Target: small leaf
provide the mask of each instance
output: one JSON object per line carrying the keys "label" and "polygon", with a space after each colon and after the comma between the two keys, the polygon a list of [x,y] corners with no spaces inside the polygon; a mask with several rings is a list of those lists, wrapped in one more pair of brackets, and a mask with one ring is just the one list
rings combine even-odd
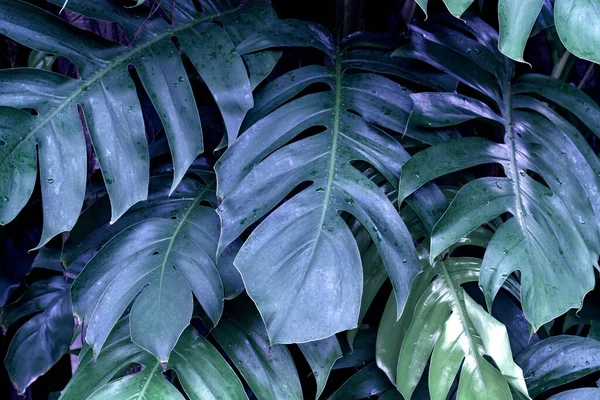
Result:
{"label": "small leaf", "polygon": [[237,298],[229,303],[224,317],[212,333],[221,347],[225,351],[257,397],[264,400],[293,399],[302,399],[302,391],[299,378],[291,355],[285,345],[270,345],[264,325],[260,315],[247,296]]}

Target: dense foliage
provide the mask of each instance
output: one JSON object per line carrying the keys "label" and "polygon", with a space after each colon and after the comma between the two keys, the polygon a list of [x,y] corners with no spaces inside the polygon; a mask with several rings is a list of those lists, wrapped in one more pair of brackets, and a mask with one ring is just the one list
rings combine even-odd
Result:
{"label": "dense foliage", "polygon": [[113,1],[109,0],[0,0],[0,45],[9,62],[0,64],[0,216],[4,269],[25,265],[25,274],[4,277],[0,325],[6,334],[3,346],[5,372],[16,392],[39,398],[80,399],[302,399],[600,399],[600,311],[596,281],[600,251],[600,109],[593,94],[595,62],[600,62],[597,3],[590,1],[443,1],[450,12],[422,0],[394,2],[395,12],[379,11],[389,25],[369,30],[371,5],[357,0],[332,2],[330,29],[292,7],[256,0]]}

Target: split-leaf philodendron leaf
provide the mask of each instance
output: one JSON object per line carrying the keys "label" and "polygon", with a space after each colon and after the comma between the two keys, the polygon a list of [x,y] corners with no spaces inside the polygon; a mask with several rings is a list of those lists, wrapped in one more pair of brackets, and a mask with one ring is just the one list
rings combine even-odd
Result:
{"label": "split-leaf philodendron leaf", "polygon": [[[439,177],[477,165],[496,163],[503,167],[503,174],[475,179],[463,186],[434,228],[431,239],[431,260],[442,254],[455,242],[477,227],[507,213],[511,215],[495,233],[486,251],[479,280],[489,309],[497,292],[510,274],[518,269],[521,273],[521,298],[525,315],[535,329],[570,309],[581,307],[583,298],[594,286],[594,270],[600,251],[600,203],[597,196],[600,186],[600,163],[575,124],[562,116],[559,110],[570,112],[594,133],[599,134],[600,108],[584,93],[560,81],[540,75],[524,75],[516,83],[510,81],[514,70],[512,64],[504,61],[493,45],[495,32],[478,19],[470,19],[456,31],[437,24],[426,31],[415,27],[411,44],[398,50],[396,56],[419,59],[447,72],[479,93],[481,99],[455,93],[422,93],[411,95],[414,105],[407,127],[407,136],[413,129],[423,133],[453,127],[475,120],[483,121],[489,128],[485,137],[463,137],[436,143],[415,155],[403,165],[399,191],[400,200],[404,199],[425,183]],[[467,78],[465,65],[470,67]]]}
{"label": "split-leaf philodendron leaf", "polygon": [[399,390],[406,399],[411,399],[429,360],[429,392],[432,400],[442,400],[447,398],[457,374],[459,373],[457,399],[513,399],[511,391],[516,391],[521,396],[528,397],[523,371],[513,362],[506,328],[491,316],[469,296],[462,286],[467,283],[477,281],[481,263],[479,259],[453,257],[430,266],[426,265],[414,281],[405,311],[396,324],[394,312],[395,295],[391,295],[380,325],[377,344],[378,364],[395,382]]}
{"label": "split-leaf philodendron leaf", "polygon": [[[328,12],[311,15],[311,4],[262,0],[0,0],[0,261],[10,272],[0,275],[0,312],[6,374],[20,395],[54,400],[183,399],[475,400],[600,399],[600,307],[596,282],[600,249],[600,108],[595,102],[600,55],[599,0],[442,0],[449,12],[433,14],[434,3],[423,0],[400,2],[392,15],[374,1],[340,1],[330,22]],[[498,32],[485,23],[497,8]]]}
{"label": "split-leaf philodendron leaf", "polygon": [[[217,324],[222,314],[224,294],[224,284],[219,272],[227,268],[223,263],[219,269],[216,260],[216,250],[219,231],[219,221],[214,209],[201,203],[207,201],[214,204],[214,178],[204,184],[186,177],[171,197],[163,190],[137,206],[119,227],[120,232],[110,239],[88,263],[78,276],[71,289],[74,313],[85,326],[85,341],[90,344],[96,356],[103,348],[110,332],[133,300],[129,319],[132,341],[156,356],[162,362],[166,362],[181,333],[189,323],[192,316],[194,294],[213,324]],[[157,178],[156,186],[164,189],[165,178]]]}
{"label": "split-leaf philodendron leaf", "polygon": [[156,14],[146,22],[140,36],[133,37],[146,16],[140,8],[132,10],[99,0],[71,0],[67,7],[86,16],[119,23],[128,34],[129,45],[113,42],[72,25],[35,6],[22,1],[2,0],[0,4],[0,33],[34,49],[65,57],[77,67],[80,78],[76,79],[41,69],[19,68],[3,70],[0,74],[0,105],[37,111],[35,116],[0,106],[0,188],[0,224],[5,224],[14,219],[32,194],[36,179],[38,158],[44,211],[44,228],[38,248],[42,246],[56,235],[73,227],[82,208],[86,181],[86,145],[82,123],[89,132],[111,200],[113,223],[134,204],[147,198],[149,160],[144,121],[136,87],[128,66],[133,66],[165,129],[174,163],[173,191],[194,159],[203,151],[202,128],[193,91],[180,54],[179,46],[192,63],[213,95],[225,122],[229,143],[234,142],[245,114],[253,105],[251,78],[257,85],[277,62],[278,53],[267,52],[259,64],[249,59],[250,79],[241,55],[234,46],[259,27],[277,18],[266,3],[256,2],[243,7],[232,6],[226,1],[200,1],[202,11],[190,0],[178,0],[171,23]]}
{"label": "split-leaf philodendron leaf", "polygon": [[[410,71],[410,62],[394,62],[386,51],[369,49],[368,43],[354,46],[352,39],[336,48],[329,34],[321,27],[299,21],[272,24],[237,47],[242,54],[289,45],[310,46],[322,51],[331,59],[332,67],[312,65],[293,70],[276,79],[257,93],[255,106],[244,124],[244,132],[216,164],[218,196],[223,200],[218,209],[223,225],[220,241],[220,251],[256,221],[275,209],[252,233],[234,261],[243,276],[247,292],[256,303],[265,322],[272,344],[314,341],[357,326],[362,288],[362,276],[360,255],[350,230],[339,213],[348,212],[358,219],[368,231],[380,252],[397,294],[399,312],[408,293],[410,282],[418,270],[418,262],[412,241],[402,221],[382,190],[350,162],[362,160],[376,168],[392,185],[396,187],[401,161],[409,156],[399,143],[379,127],[402,133],[411,107],[409,90],[380,73],[395,75],[440,88],[453,88],[456,81],[437,73]],[[318,82],[330,89],[294,98],[306,88]],[[422,189],[434,197],[442,195],[436,187],[428,186]],[[292,141],[309,128],[316,134]],[[291,197],[281,205],[277,204],[291,193]]]}
{"label": "split-leaf philodendron leaf", "polygon": [[45,280],[37,281],[31,285],[21,298],[14,303],[2,307],[0,317],[0,326],[4,332],[13,324],[25,317],[36,314],[18,329],[11,341],[4,360],[4,364],[12,382],[20,393],[24,393],[26,388],[40,376],[47,372],[67,351],[71,342],[74,328],[71,303],[69,292],[70,284],[61,275]]}

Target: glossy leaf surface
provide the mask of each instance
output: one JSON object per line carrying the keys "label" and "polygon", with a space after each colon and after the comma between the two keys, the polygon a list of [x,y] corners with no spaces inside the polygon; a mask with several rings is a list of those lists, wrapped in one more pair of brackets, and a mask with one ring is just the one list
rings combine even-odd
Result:
{"label": "glossy leaf surface", "polygon": [[[500,34],[498,47],[501,52],[515,61],[524,62],[523,55],[528,38],[552,24],[552,4],[547,0],[498,0],[498,19]],[[593,0],[557,0],[553,2],[554,8],[554,22],[561,41],[566,48],[576,56],[600,64],[600,53],[598,49],[600,42],[600,29],[595,22],[600,16],[600,9],[598,3]],[[473,2],[473,0],[443,0],[446,6],[451,14],[458,18],[462,18],[465,12]],[[427,16],[428,0],[415,0]]]}
{"label": "glossy leaf surface", "polygon": [[595,23],[600,17],[600,6],[595,0],[559,0],[555,2],[555,25],[561,40],[567,49],[576,56],[596,63],[600,63],[600,27]]}
{"label": "glossy leaf surface", "polygon": [[[162,375],[163,367],[154,356],[144,350],[131,341],[129,335],[128,321],[126,317],[118,323],[108,339],[106,349],[95,359],[89,346],[84,346],[80,353],[80,363],[73,377],[61,395],[60,400],[79,399],[113,399],[117,398],[148,399],[152,398],[167,399],[184,399],[185,397]],[[187,397],[193,400],[213,398],[247,399],[241,383],[231,368],[214,347],[205,339],[197,334],[192,328],[188,328],[181,335],[166,369],[174,369]],[[137,363],[144,366],[143,371],[121,376]]]}
{"label": "glossy leaf surface", "polygon": [[[527,390],[521,369],[513,362],[506,328],[491,316],[466,293],[461,285],[478,280],[480,260],[468,258],[450,258],[445,261],[439,261],[431,267],[426,266],[414,281],[405,311],[396,324],[393,312],[393,294],[390,298],[380,325],[377,343],[377,363],[389,376],[393,377],[400,392],[408,399],[412,397],[430,358],[429,375],[429,393],[433,400],[445,400],[460,369],[457,399],[512,399],[512,390],[527,398]],[[492,364],[484,356],[491,358],[496,366]]]}
{"label": "glossy leaf surface", "polygon": [[[242,274],[248,293],[256,303],[266,324],[271,343],[305,342],[323,339],[343,330],[356,327],[359,315],[362,278],[360,256],[351,232],[339,213],[344,210],[357,218],[369,232],[384,261],[398,297],[398,313],[407,294],[411,279],[418,270],[418,262],[409,234],[394,208],[380,188],[353,166],[350,161],[364,160],[374,167],[396,187],[401,158],[408,157],[401,144],[372,123],[397,131],[402,131],[411,105],[407,90],[392,80],[376,73],[385,69],[386,73],[412,78],[415,72],[403,72],[386,52],[371,50],[356,50],[349,46],[334,49],[330,35],[319,26],[298,21],[286,21],[273,24],[241,44],[237,49],[243,53],[287,45],[315,47],[333,58],[333,67],[306,66],[282,75],[257,93],[255,106],[244,123],[245,131],[216,164],[218,195],[224,200],[218,209],[223,225],[219,247],[223,248],[259,219],[274,209],[252,233],[239,252],[235,264]],[[315,82],[325,85],[331,89],[294,97]],[[310,183],[280,206],[279,202],[302,183]],[[289,143],[309,128],[318,129],[319,133]],[[364,72],[348,73],[349,68],[357,68]]]}
{"label": "glossy leaf surface", "polygon": [[578,379],[591,373],[600,370],[600,342],[592,339],[575,336],[561,335],[543,340],[521,353],[516,360],[523,370],[528,387],[532,395],[536,395],[550,389]]}
{"label": "glossy leaf surface", "polygon": [[285,345],[270,345],[264,325],[255,307],[248,298],[242,296],[232,302],[218,326],[213,331],[213,335],[221,347],[231,359],[236,367],[257,397],[264,400],[291,399],[303,399],[302,390],[294,362],[290,353]]}
{"label": "glossy leaf surface", "polygon": [[[463,186],[434,228],[431,239],[431,260],[440,255],[455,242],[479,226],[508,212],[514,216],[497,230],[485,254],[479,281],[490,309],[494,297],[508,276],[517,269],[521,271],[521,298],[525,315],[535,329],[571,308],[581,307],[583,296],[594,287],[593,267],[596,263],[600,249],[599,220],[600,204],[596,195],[600,187],[600,163],[578,129],[555,110],[535,97],[540,96],[567,111],[583,116],[582,121],[595,132],[599,114],[597,107],[582,93],[554,79],[537,75],[524,75],[516,85],[509,82],[514,70],[511,64],[489,61],[500,58],[493,47],[494,31],[478,20],[467,20],[466,28],[477,37],[477,41],[457,31],[451,39],[441,35],[445,28],[434,28],[414,36],[411,45],[398,51],[398,55],[423,60],[455,77],[488,98],[486,102],[456,93],[423,93],[412,95],[415,106],[407,130],[455,126],[474,119],[488,122],[491,129],[502,129],[504,136],[502,143],[479,137],[455,139],[436,144],[415,155],[403,165],[399,191],[402,200],[424,183],[445,175],[474,166],[491,163],[501,164],[505,175],[475,179]],[[462,75],[462,63],[473,65],[470,78]],[[458,41],[480,51],[474,56],[463,47],[457,47]],[[534,178],[541,177],[543,185]]]}
{"label": "glossy leaf surface", "polygon": [[[68,58],[78,69],[81,79],[74,79],[39,69],[8,69],[0,74],[0,105],[37,110],[37,116],[29,116],[13,111],[9,122],[0,122],[0,140],[8,145],[0,147],[0,196],[0,223],[5,224],[14,218],[31,195],[35,181],[36,167],[35,145],[39,147],[40,176],[44,211],[44,226],[40,246],[56,235],[73,227],[82,206],[86,176],[86,147],[78,108],[82,109],[111,200],[112,211],[111,222],[116,221],[130,206],[147,198],[148,178],[148,152],[142,112],[135,86],[127,67],[133,65],[164,126],[173,157],[175,174],[171,191],[177,186],[191,163],[203,151],[202,130],[194,95],[178,49],[171,38],[175,37],[211,92],[223,116],[230,142],[235,141],[242,119],[253,104],[250,81],[242,58],[235,50],[235,45],[257,25],[262,25],[276,18],[273,11],[264,3],[242,8],[214,3],[203,12],[198,11],[191,0],[179,1],[173,25],[156,15],[146,23],[142,33],[130,47],[118,44],[77,28],[41,9],[20,1],[0,1],[0,33],[32,48]],[[68,7],[90,17],[115,21],[131,32],[137,29],[143,11],[81,0],[71,0]],[[244,17],[244,23],[234,28],[235,43],[223,28],[214,23],[218,18],[230,15],[236,18],[224,18],[220,21],[228,25]],[[271,69],[278,58],[269,52],[258,72],[257,82]]]}
{"label": "glossy leaf surface", "polygon": [[46,373],[68,350],[74,330],[71,302],[69,294],[69,284],[62,276],[38,281],[32,284],[19,300],[9,305],[2,307],[0,317],[0,324],[3,330],[22,318],[35,314],[17,330],[8,347],[4,361],[6,369],[12,382],[20,393],[24,393],[26,388],[40,376]]}
{"label": "glossy leaf surface", "polygon": [[131,337],[133,341],[153,354],[162,362],[166,362],[172,349],[192,316],[193,293],[213,323],[217,323],[221,315],[223,306],[223,286],[216,264],[216,243],[219,232],[218,217],[212,208],[199,204],[215,195],[212,184],[203,184],[187,178],[178,188],[177,193],[170,197],[158,196],[134,210],[131,218],[125,220],[126,226],[121,226],[122,231],[112,238],[87,264],[75,281],[71,290],[75,313],[86,328],[86,340],[92,347],[96,355],[100,352],[111,330],[128,306],[133,301],[130,318]]}
{"label": "glossy leaf surface", "polygon": [[327,399],[332,400],[356,400],[365,398],[383,393],[394,387],[379,368],[378,370],[376,363],[371,363],[360,370],[352,376],[335,392]]}

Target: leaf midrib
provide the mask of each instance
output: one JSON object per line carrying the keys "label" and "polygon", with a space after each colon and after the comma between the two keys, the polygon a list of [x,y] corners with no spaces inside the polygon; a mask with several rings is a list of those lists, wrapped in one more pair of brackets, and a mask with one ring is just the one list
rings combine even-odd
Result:
{"label": "leaf midrib", "polygon": [[481,369],[477,351],[475,347],[473,338],[469,329],[466,317],[467,312],[462,303],[455,288],[454,283],[447,269],[445,261],[441,261],[439,264],[451,295],[451,299],[463,327],[463,330],[468,342],[470,351],[476,365],[475,370],[478,376],[479,380],[483,382],[483,377],[481,373]]}
{"label": "leaf midrib", "polygon": [[510,83],[506,85],[506,89],[504,93],[505,106],[504,111],[505,127],[506,135],[508,139],[508,146],[510,157],[510,171],[513,181],[512,186],[516,201],[516,217],[522,232],[526,231],[525,226],[523,205],[521,197],[521,192],[519,172],[517,167],[516,154],[516,148],[512,122],[511,103],[511,94]]}
{"label": "leaf midrib", "polygon": [[339,126],[341,102],[341,94],[342,84],[341,80],[342,76],[342,63],[340,59],[340,50],[336,48],[335,74],[336,76],[335,90],[334,111],[332,135],[332,140],[326,189],[325,189],[323,206],[316,238],[315,239],[315,245],[312,250],[310,259],[312,259],[315,249],[322,231],[324,222],[328,211],[329,199],[335,175],[335,169],[337,157],[337,152],[339,132]]}
{"label": "leaf midrib", "polygon": [[169,257],[176,238],[177,238],[181,229],[187,220],[189,216],[192,211],[204,197],[205,194],[211,189],[215,182],[216,181],[212,181],[207,183],[203,189],[194,197],[192,203],[188,207],[188,208],[180,219],[172,235],[167,248],[164,255],[161,267],[160,278],[159,285],[158,306],[160,309],[161,303],[162,295],[162,287],[165,269],[167,264],[167,261]]}
{"label": "leaf midrib", "polygon": [[[335,169],[337,157],[337,152],[339,133],[339,127],[341,103],[342,81],[342,62],[340,58],[340,50],[336,47],[335,60],[335,74],[336,78],[335,85],[335,96],[333,108],[334,110],[331,146],[326,188],[324,193],[322,210],[317,229],[315,238],[311,241],[312,245],[308,259],[310,263],[314,256],[323,229],[323,225],[327,216],[330,195],[335,175]],[[302,286],[308,274],[308,270],[305,269],[301,279],[300,286]],[[268,331],[269,340],[271,344],[276,344],[279,342],[273,342],[273,334]],[[291,300],[288,305],[288,309],[295,302]],[[294,300],[297,296],[298,292],[295,292]]]}
{"label": "leaf midrib", "polygon": [[139,399],[143,399],[151,381],[154,376],[154,374],[160,365],[160,362],[157,362],[152,369],[149,374],[149,376],[140,391],[137,398]]}
{"label": "leaf midrib", "polygon": [[87,91],[89,87],[95,84],[111,71],[131,60],[135,55],[169,37],[174,36],[179,32],[195,26],[235,12],[241,9],[242,5],[232,9],[200,18],[174,28],[154,37],[150,40],[118,57],[113,61],[107,64],[106,68],[102,69],[87,80],[81,79],[82,84],[50,113],[45,117],[29,132],[24,137],[11,151],[7,156],[11,154],[24,143],[31,139],[37,131],[45,126],[58,114],[72,102],[82,93]]}

